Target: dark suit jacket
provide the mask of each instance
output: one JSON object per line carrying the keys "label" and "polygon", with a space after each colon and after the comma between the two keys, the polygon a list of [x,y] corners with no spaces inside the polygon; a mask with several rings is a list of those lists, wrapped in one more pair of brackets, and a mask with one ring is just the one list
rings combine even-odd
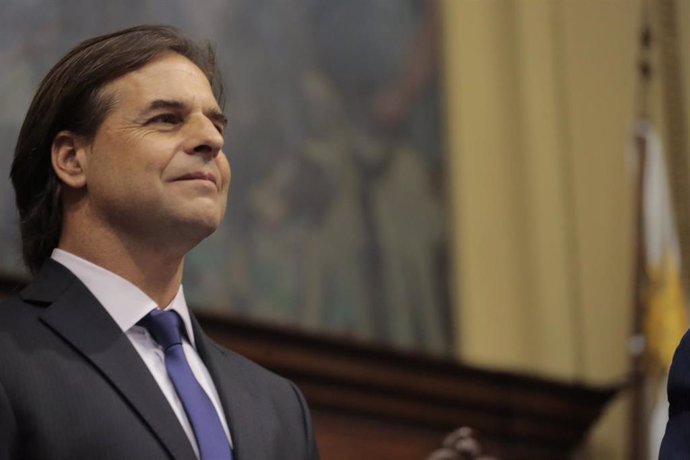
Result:
{"label": "dark suit jacket", "polygon": [[[0,304],[0,459],[128,460],[195,459],[193,450],[178,420],[148,369],[126,336],[83,284],[69,271],[57,262],[49,260],[36,277],[19,295]],[[193,318],[197,348],[215,383],[226,415],[233,440],[235,460],[297,460],[318,458],[307,406],[299,390],[290,382],[211,341]]]}
{"label": "dark suit jacket", "polygon": [[688,331],[682,339],[674,355],[668,378],[668,396],[670,405],[669,416],[664,437],[662,443],[659,456],[660,460],[690,460],[690,331]]}

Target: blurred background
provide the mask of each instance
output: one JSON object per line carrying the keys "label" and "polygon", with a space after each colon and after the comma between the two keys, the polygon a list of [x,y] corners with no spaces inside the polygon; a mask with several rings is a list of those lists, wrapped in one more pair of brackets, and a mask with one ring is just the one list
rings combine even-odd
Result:
{"label": "blurred background", "polygon": [[[683,0],[237,0],[123,0],[105,3],[82,0],[3,0],[0,23],[0,171],[8,175],[16,136],[35,89],[52,64],[82,39],[140,23],[169,23],[213,44],[226,82],[226,111],[230,120],[225,149],[234,171],[225,226],[188,257],[184,288],[195,310],[219,317],[240,318],[308,334],[573,385],[622,388],[573,454],[582,459],[652,458],[663,426],[664,378],[673,349],[687,327],[685,308],[690,231],[690,189],[687,136],[690,95],[690,2]],[[9,280],[26,277],[20,261],[14,196],[8,179],[0,182],[0,274]],[[651,180],[646,174],[650,164],[661,165]]]}

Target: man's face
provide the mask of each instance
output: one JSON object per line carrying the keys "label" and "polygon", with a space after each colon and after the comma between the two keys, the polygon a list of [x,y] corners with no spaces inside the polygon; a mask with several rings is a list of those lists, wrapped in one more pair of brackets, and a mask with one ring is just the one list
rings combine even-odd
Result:
{"label": "man's face", "polygon": [[186,238],[195,244],[217,228],[224,214],[230,178],[229,162],[222,151],[225,121],[207,79],[201,70],[184,56],[167,52],[141,68],[113,81],[103,88],[102,95],[114,97],[114,105],[99,128],[92,142],[85,147],[86,200],[94,222],[127,237],[161,244],[170,239]]}

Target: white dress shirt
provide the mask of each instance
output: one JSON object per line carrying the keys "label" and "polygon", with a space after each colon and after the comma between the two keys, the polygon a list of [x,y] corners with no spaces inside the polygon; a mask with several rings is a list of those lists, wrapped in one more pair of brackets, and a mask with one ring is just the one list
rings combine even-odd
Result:
{"label": "white dress shirt", "polygon": [[[172,408],[187,435],[198,458],[199,452],[193,430],[171,380],[167,374],[162,347],[153,339],[145,328],[136,324],[158,305],[151,298],[133,284],[118,275],[75,255],[57,248],[51,253],[51,258],[68,268],[83,283],[102,305],[118,326],[126,335],[152,374]],[[188,308],[181,285],[176,296],[164,309],[176,311],[182,319],[189,341],[183,337],[183,350],[195,377],[211,400],[218,414],[229,442],[233,444],[217,391],[208,371],[195,349],[195,341]]]}

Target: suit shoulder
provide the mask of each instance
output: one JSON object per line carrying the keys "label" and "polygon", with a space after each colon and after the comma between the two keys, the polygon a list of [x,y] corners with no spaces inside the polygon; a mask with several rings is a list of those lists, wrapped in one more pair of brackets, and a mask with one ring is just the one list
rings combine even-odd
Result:
{"label": "suit shoulder", "polygon": [[209,367],[214,369],[220,374],[217,383],[226,395],[232,395],[238,401],[242,401],[245,409],[253,413],[272,414],[263,418],[272,421],[264,426],[265,434],[270,434],[277,439],[282,439],[281,444],[292,446],[288,449],[296,454],[295,458],[315,460],[319,458],[314,438],[309,409],[306,400],[297,386],[289,380],[269,370],[247,358],[218,344],[204,336],[203,343],[207,353]]}
{"label": "suit shoulder", "polygon": [[234,371],[239,371],[243,375],[251,376],[254,379],[262,380],[279,383],[286,385],[291,385],[291,382],[287,379],[266,368],[252,360],[230,349],[219,344],[211,339],[207,339],[207,343],[225,358]]}
{"label": "suit shoulder", "polygon": [[17,295],[13,295],[0,301],[0,331],[6,331],[15,330],[17,326],[29,320],[33,320],[41,309],[32,304],[26,302]]}
{"label": "suit shoulder", "polygon": [[0,364],[7,367],[7,359],[13,360],[15,364],[22,363],[27,349],[35,348],[45,337],[45,328],[39,318],[44,309],[40,307],[26,302],[16,295],[0,301]]}

